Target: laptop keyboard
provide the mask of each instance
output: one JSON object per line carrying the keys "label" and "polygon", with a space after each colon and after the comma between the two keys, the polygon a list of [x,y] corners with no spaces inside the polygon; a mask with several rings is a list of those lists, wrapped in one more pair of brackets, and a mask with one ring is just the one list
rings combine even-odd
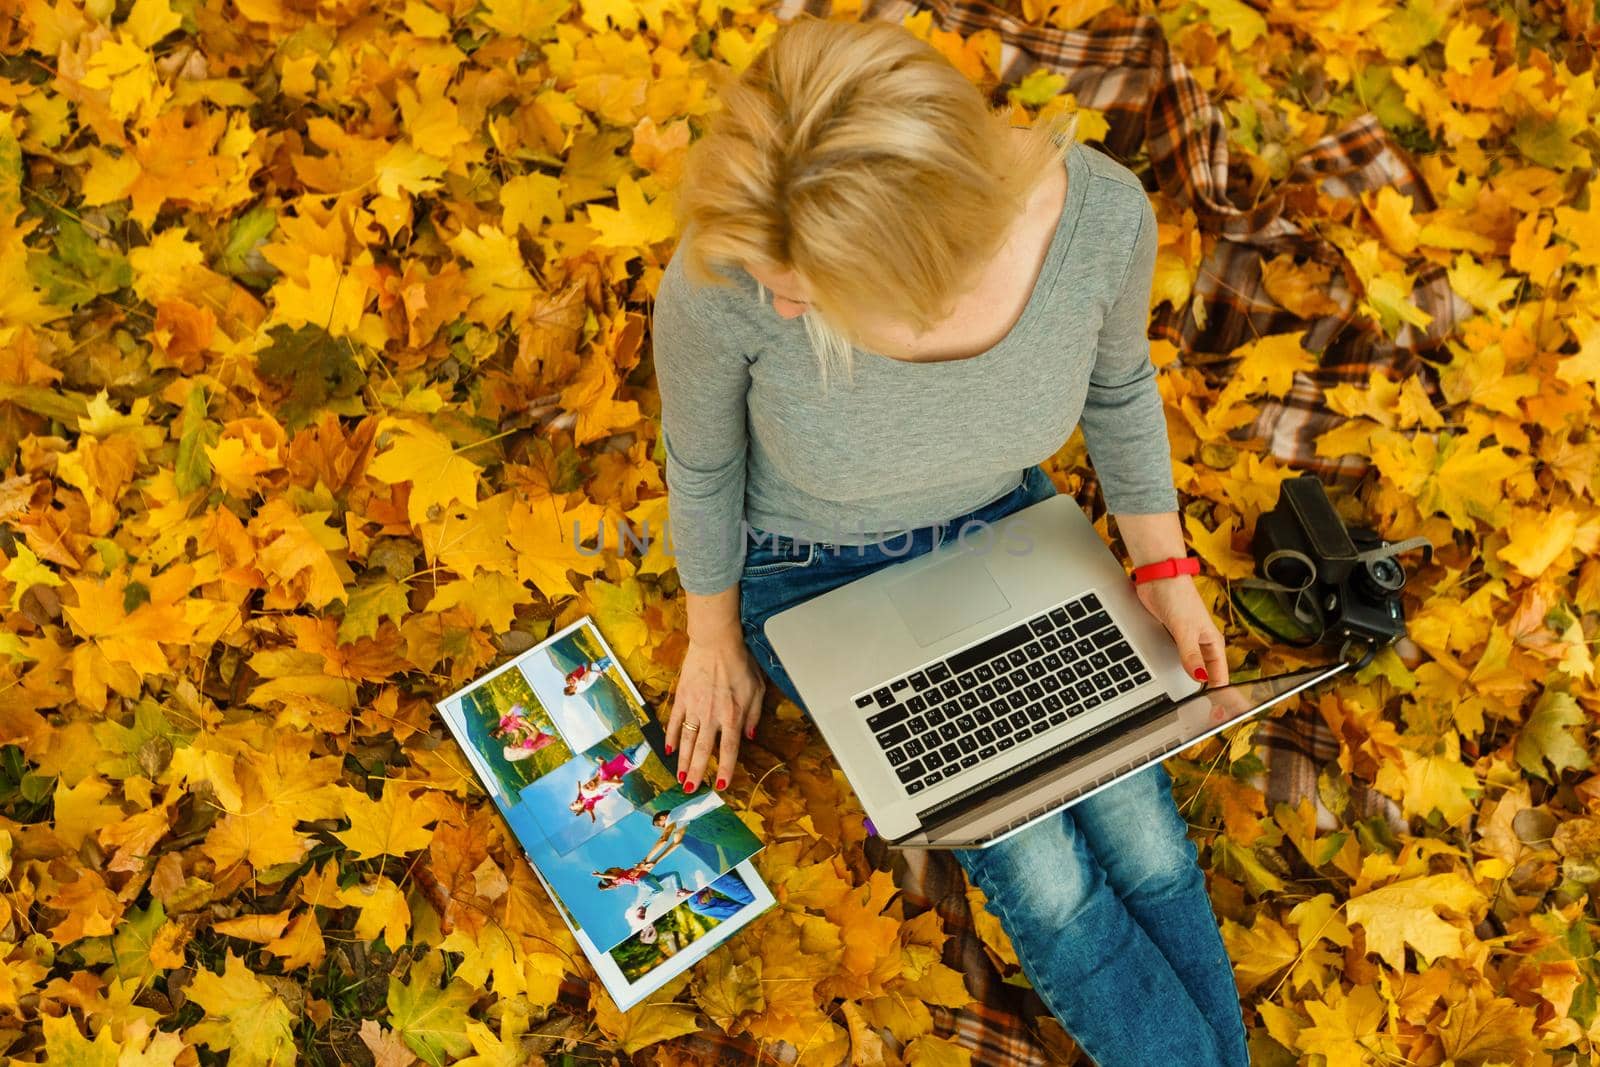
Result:
{"label": "laptop keyboard", "polygon": [[1151,675],[1093,592],[1073,599],[976,644],[854,697],[857,708],[869,711],[867,722],[908,794],[914,794],[993,759],[1017,745],[1058,728],[1074,717],[1150,680]]}

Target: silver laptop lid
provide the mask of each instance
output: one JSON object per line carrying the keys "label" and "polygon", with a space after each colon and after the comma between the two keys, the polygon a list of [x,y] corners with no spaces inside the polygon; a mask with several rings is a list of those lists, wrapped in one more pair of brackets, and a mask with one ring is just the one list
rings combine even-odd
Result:
{"label": "silver laptop lid", "polygon": [[1020,831],[1033,822],[1073,804],[1125,777],[1192,745],[1352,666],[1346,660],[1327,665],[1205,689],[1179,701],[1158,698],[1104,724],[1091,735],[1077,735],[1059,748],[1045,752],[1001,777],[921,813],[922,830],[889,843],[902,848],[970,848],[990,845]]}

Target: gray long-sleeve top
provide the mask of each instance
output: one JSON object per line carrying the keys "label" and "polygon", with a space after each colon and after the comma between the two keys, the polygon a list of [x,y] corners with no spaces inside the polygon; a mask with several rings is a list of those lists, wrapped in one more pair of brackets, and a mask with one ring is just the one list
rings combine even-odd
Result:
{"label": "gray long-sleeve top", "polygon": [[1140,183],[1126,168],[1091,148],[1073,143],[1065,153],[1067,199],[1034,291],[1015,325],[997,345],[971,358],[915,363],[856,350],[853,381],[832,373],[826,393],[802,320],[781,318],[761,301],[756,281],[740,268],[726,268],[736,287],[693,284],[675,255],[663,273],[654,307],[653,348],[660,397],[671,540],[682,588],[697,594],[719,593],[739,580],[746,546],[743,526],[833,545],[876,540],[963,514],[1015,489],[1027,468],[1056,454],[1079,422],[1109,510],[1115,513],[1158,513],[1177,510],[1166,425],[1146,335],[1157,238],[1154,212]]}

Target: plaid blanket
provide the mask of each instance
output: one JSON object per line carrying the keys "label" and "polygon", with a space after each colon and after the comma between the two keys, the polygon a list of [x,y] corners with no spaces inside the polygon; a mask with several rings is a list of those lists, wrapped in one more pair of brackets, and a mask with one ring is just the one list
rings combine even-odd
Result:
{"label": "plaid blanket", "polygon": [[[1342,253],[1295,223],[1285,207],[1310,191],[1351,198],[1386,185],[1411,198],[1419,213],[1437,206],[1414,164],[1372,116],[1363,116],[1311,146],[1270,198],[1243,207],[1231,197],[1227,128],[1222,115],[1169,47],[1155,19],[1117,16],[1074,31],[1040,27],[978,0],[862,0],[859,18],[896,20],[926,9],[938,29],[967,35],[990,29],[1001,38],[1001,85],[1013,84],[1040,67],[1062,76],[1080,104],[1104,112],[1110,129],[1098,146],[1147,174],[1162,194],[1192,209],[1211,242],[1188,304],[1157,309],[1151,332],[1172,342],[1189,364],[1225,379],[1232,350],[1259,337],[1304,330],[1306,347],[1321,354],[1316,370],[1296,375],[1292,391],[1280,401],[1267,401],[1240,437],[1260,441],[1279,462],[1332,479],[1358,478],[1366,469],[1362,457],[1317,457],[1314,439],[1342,421],[1324,402],[1324,389],[1345,381],[1365,383],[1373,371],[1418,378],[1438,403],[1437,382],[1422,355],[1439,346],[1469,309],[1450,289],[1441,268],[1427,268],[1418,276],[1412,301],[1431,318],[1423,330],[1409,326],[1392,341],[1361,313]],[[935,1032],[970,1049],[973,1064],[1014,1066],[1085,1061],[1031,989],[1007,982],[976,933],[964,874],[951,857],[936,853],[900,853],[881,847],[867,849],[870,861],[895,872],[907,917],[935,907],[950,935],[944,962],[964,974],[975,1003],[959,1011],[934,1007]],[[1341,744],[1311,700],[1293,714],[1261,722],[1252,739],[1267,768],[1259,780],[1270,811],[1278,803],[1311,800],[1324,827],[1333,824],[1316,791],[1319,768],[1335,766]],[[1263,264],[1285,254],[1333,268],[1322,316],[1305,319],[1271,299],[1263,281]],[[761,1048],[741,1038],[707,1031],[672,1043],[671,1062],[714,1063],[793,1062],[793,1050]],[[1350,782],[1350,817],[1383,817],[1398,831],[1405,826],[1395,803],[1359,782]],[[829,14],[829,0],[781,0],[778,18]]]}

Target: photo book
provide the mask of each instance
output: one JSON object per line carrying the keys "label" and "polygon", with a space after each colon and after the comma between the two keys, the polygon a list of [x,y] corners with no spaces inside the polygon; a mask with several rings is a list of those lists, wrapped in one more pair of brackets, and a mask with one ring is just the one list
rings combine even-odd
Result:
{"label": "photo book", "polygon": [[714,790],[687,794],[663,760],[664,734],[596,627],[586,616],[438,703],[442,716],[618,1007],[628,1009],[700,959],[775,902],[750,860],[762,843]]}

